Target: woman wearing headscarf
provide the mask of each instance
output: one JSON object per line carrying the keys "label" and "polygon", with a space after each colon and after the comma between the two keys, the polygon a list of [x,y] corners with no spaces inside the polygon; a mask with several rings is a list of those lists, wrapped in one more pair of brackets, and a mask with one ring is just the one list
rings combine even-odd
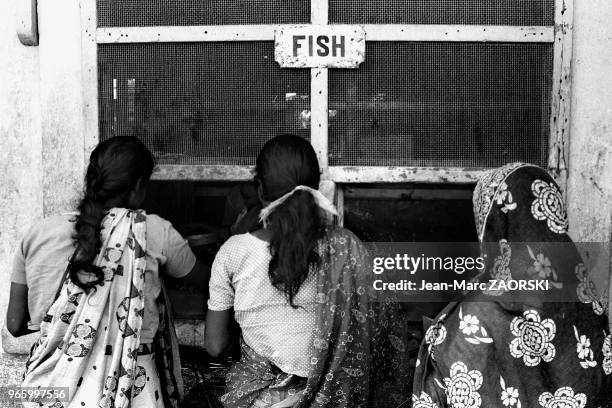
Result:
{"label": "woman wearing headscarf", "polygon": [[133,137],[116,137],[100,143],[92,152],[85,179],[85,193],[79,204],[77,213],[49,217],[34,225],[21,242],[15,257],[6,327],[15,336],[40,330],[40,337],[31,349],[22,386],[46,389],[50,394],[39,393],[30,404],[34,406],[75,407],[177,407],[182,395],[182,383],[176,338],[161,277],[161,272],[205,289],[210,272],[195,258],[187,243],[167,220],[140,210],[154,165],[153,156],[141,141]]}
{"label": "woman wearing headscarf", "polygon": [[310,143],[298,136],[284,135],[273,138],[263,146],[256,163],[256,173],[263,209],[261,213],[263,228],[255,232],[233,236],[221,248],[212,267],[206,327],[206,343],[209,354],[222,355],[230,343],[229,324],[234,316],[241,329],[241,359],[232,366],[227,378],[227,392],[222,398],[223,406],[236,408],[259,407],[339,407],[396,406],[408,399],[411,380],[405,342],[406,333],[395,303],[375,301],[371,292],[371,262],[364,246],[349,230],[331,225],[330,220],[336,209],[319,190],[320,171],[316,155]]}
{"label": "woman wearing headscarf", "polygon": [[[491,407],[526,408],[595,408],[605,406],[612,372],[612,346],[605,309],[587,275],[579,253],[567,234],[568,224],[564,202],[559,188],[547,172],[533,165],[513,163],[490,172],[477,183],[473,198],[475,219],[486,267],[478,281],[485,284],[485,290],[468,292],[460,301],[449,304],[440,314],[428,330],[421,348],[414,381],[413,408],[454,407],[468,408]],[[548,287],[547,291],[511,290],[518,281],[544,281]]]}

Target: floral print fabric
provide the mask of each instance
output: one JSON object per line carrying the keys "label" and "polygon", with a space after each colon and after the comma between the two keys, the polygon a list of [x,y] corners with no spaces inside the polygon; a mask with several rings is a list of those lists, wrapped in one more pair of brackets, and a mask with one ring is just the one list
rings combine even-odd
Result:
{"label": "floral print fabric", "polygon": [[612,383],[612,349],[604,299],[599,298],[577,251],[567,234],[567,218],[560,190],[548,174],[536,166],[514,163],[487,174],[477,185],[474,197],[474,212],[486,268],[477,279],[481,281],[540,279],[547,280],[550,286],[546,296],[554,293],[556,300],[547,301],[543,293],[495,291],[465,294],[460,301],[449,304],[435,320],[422,345],[416,370],[412,401],[414,407],[461,408],[499,407],[522,408],[593,408],[609,406]]}
{"label": "floral print fabric", "polygon": [[226,377],[227,392],[220,399],[224,406],[231,407],[266,407],[294,396],[303,390],[306,382],[305,378],[283,372],[266,358],[258,354],[242,340],[241,343],[241,359],[232,365]]}
{"label": "floral print fabric", "polygon": [[523,317],[515,317],[511,322],[510,328],[511,332],[514,337],[510,344],[510,353],[514,358],[523,358],[523,363],[527,366],[538,366],[542,361],[550,362],[554,359],[556,351],[553,341],[556,333],[556,326],[554,321],[550,319],[546,319],[542,320],[538,312],[534,310],[528,310],[523,313]]}
{"label": "floral print fabric", "polygon": [[[361,242],[350,231],[337,227],[330,227],[319,245],[321,264],[317,272],[317,323],[314,336],[310,370],[299,399],[294,407],[329,407],[348,408],[371,407],[394,407],[410,401],[409,391],[412,381],[412,373],[406,341],[409,337],[407,325],[403,320],[398,305],[390,300],[377,301],[371,283],[372,275],[369,255]],[[228,390],[223,402],[226,407],[249,407],[267,391],[276,378],[269,362],[262,361],[243,349],[243,356],[240,362],[233,367],[227,378]]]}
{"label": "floral print fabric", "polygon": [[[146,369],[137,361],[144,308],[144,288],[146,241],[146,216],[144,212],[116,208],[109,211],[102,223],[102,247],[95,263],[104,270],[105,278],[91,292],[85,293],[68,279],[63,282],[59,296],[50,308],[41,325],[40,337],[33,347],[26,365],[23,386],[32,387],[69,387],[69,402],[54,401],[53,407],[102,407],[127,408],[141,401],[150,401],[152,398],[135,398],[152,387],[146,387],[147,379]],[[179,391],[176,387],[181,381],[174,380],[171,393],[161,392],[166,396],[173,394],[175,399],[168,398],[167,406],[177,406]],[[160,347],[160,358],[164,359],[166,348]]]}

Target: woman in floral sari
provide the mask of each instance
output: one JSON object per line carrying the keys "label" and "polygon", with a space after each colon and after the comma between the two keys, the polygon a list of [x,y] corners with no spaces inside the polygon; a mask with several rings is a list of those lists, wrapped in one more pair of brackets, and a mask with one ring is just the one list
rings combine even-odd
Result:
{"label": "woman in floral sari", "polygon": [[237,408],[258,407],[395,407],[408,399],[411,378],[405,341],[407,334],[396,303],[376,301],[372,295],[371,270],[372,264],[362,243],[348,230],[330,225],[329,216],[335,213],[333,205],[318,191],[320,172],[315,152],[308,142],[296,136],[284,135],[268,141],[258,156],[256,169],[263,209],[261,213],[264,228],[255,232],[234,236],[225,243],[216,257],[211,274],[209,308],[206,325],[206,344],[210,355],[222,355],[229,343],[229,323],[234,316],[242,331],[242,353],[240,361],[234,364],[227,377],[227,392],[222,398],[224,406]]}
{"label": "woman in floral sari", "polygon": [[[143,202],[148,182],[154,167],[153,157],[144,144],[135,137],[117,137],[100,143],[92,152],[85,180],[85,192],[76,213],[49,217],[34,225],[24,238],[15,256],[6,328],[15,336],[40,330],[39,340],[33,345],[24,376],[23,387],[49,387],[57,392],[58,399],[45,397],[28,403],[36,406],[116,408],[139,407],[177,407],[183,394],[177,342],[161,277],[162,267],[166,274],[205,288],[208,280],[208,270],[197,260],[186,242],[168,221],[139,209]],[[65,396],[59,395],[63,387]]]}
{"label": "woman in floral sari", "polygon": [[[568,225],[564,203],[559,188],[547,172],[536,166],[514,163],[490,172],[480,180],[474,193],[474,214],[486,267],[478,281],[488,284],[482,292],[469,292],[461,301],[452,303],[442,311],[427,332],[420,351],[413,392],[413,408],[454,407],[468,408],[491,407],[530,408],[594,408],[606,406],[612,371],[612,347],[604,303],[597,296],[576,248],[567,234]],[[539,280],[547,283],[549,289],[544,292],[526,290],[512,291],[513,283],[522,280]],[[491,281],[498,283],[489,287]]]}

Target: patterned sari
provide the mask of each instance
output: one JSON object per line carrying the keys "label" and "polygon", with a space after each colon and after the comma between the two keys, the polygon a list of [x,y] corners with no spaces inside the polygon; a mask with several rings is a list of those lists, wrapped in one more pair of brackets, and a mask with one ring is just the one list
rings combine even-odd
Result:
{"label": "patterned sari", "polygon": [[350,232],[342,228],[331,227],[320,244],[319,251],[322,261],[317,272],[317,328],[314,336],[310,370],[307,378],[295,377],[282,372],[250,349],[243,346],[241,361],[232,367],[227,377],[228,392],[222,398],[224,406],[237,408],[266,407],[294,396],[293,407],[333,407],[348,408],[371,407],[396,407],[408,401],[412,377],[406,340],[409,336],[407,325],[401,315],[398,305],[390,301],[378,302],[373,294],[371,264],[368,253],[361,242]]}
{"label": "patterned sari", "polygon": [[[116,208],[111,210],[102,222],[102,248],[95,262],[104,272],[106,278],[87,294],[68,279],[63,282],[59,295],[42,321],[40,338],[34,345],[26,365],[23,387],[68,387],[68,401],[58,399],[27,403],[32,406],[69,407],[106,407],[123,408],[138,406],[151,406],[162,397],[166,406],[177,406],[182,394],[182,384],[176,342],[164,296],[160,303],[160,327],[154,349],[156,354],[139,357],[140,335],[144,313],[144,297],[146,238],[146,216],[144,212]],[[159,371],[162,396],[153,394],[152,387],[146,387],[152,376],[156,384],[157,380]]]}
{"label": "patterned sari", "polygon": [[[454,407],[468,408],[491,407],[526,408],[593,408],[606,406],[612,371],[612,348],[605,308],[588,278],[579,253],[567,234],[567,220],[565,206],[559,188],[547,172],[536,166],[514,163],[493,171],[480,180],[474,193],[474,212],[486,268],[479,278],[479,282],[505,282],[506,286],[497,285],[481,292],[469,292],[461,301],[448,304],[428,330],[420,350],[414,385],[413,408]],[[507,290],[511,282],[532,279],[548,281],[549,289],[545,292]]]}

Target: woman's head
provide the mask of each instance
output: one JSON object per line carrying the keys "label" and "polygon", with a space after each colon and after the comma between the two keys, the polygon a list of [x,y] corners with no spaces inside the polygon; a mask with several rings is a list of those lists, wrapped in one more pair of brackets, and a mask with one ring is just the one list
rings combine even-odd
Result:
{"label": "woman's head", "polygon": [[[76,246],[76,253],[70,269],[70,277],[74,283],[85,289],[93,287],[103,276],[102,272],[92,264],[100,249],[101,242],[100,238],[101,222],[107,210],[114,207],[120,207],[136,209],[141,205],[144,200],[147,184],[154,168],[154,160],[152,154],[140,140],[134,137],[115,137],[101,143],[92,151],[85,178],[85,194],[78,206],[79,214],[76,221],[74,238]],[[84,283],[79,279],[78,275],[81,270],[93,273],[97,278],[91,283]]]}
{"label": "woman's head", "polygon": [[268,141],[261,150],[256,160],[256,179],[260,184],[263,201],[272,201],[287,193],[297,186],[302,185],[317,189],[320,181],[320,170],[316,154],[310,143],[301,137],[289,134],[285,134],[276,137]]}
{"label": "woman's head", "polygon": [[480,242],[496,242],[502,239],[518,241],[541,240],[554,241],[566,234],[568,226],[565,203],[559,188],[548,172],[537,166],[520,163],[511,163],[490,172],[480,179],[475,189],[473,198],[475,221]]}
{"label": "woman's head", "polygon": [[152,155],[145,145],[136,137],[115,137],[101,143],[92,151],[85,179],[86,185],[86,198],[90,198],[99,203],[106,209],[117,207],[136,208],[142,204],[145,189],[154,167],[154,160]]}
{"label": "woman's head", "polygon": [[[567,234],[568,224],[564,199],[558,186],[548,172],[537,166],[520,163],[511,163],[486,174],[477,184],[473,198],[475,220],[481,245],[481,253],[485,258],[485,267],[482,278],[509,281],[533,280],[544,279],[549,280],[552,288],[560,289],[546,295],[565,299],[575,296],[576,277],[575,268],[582,262],[577,249]],[[529,292],[514,292],[513,298],[533,296]],[[530,301],[541,301],[545,295],[537,294]]]}
{"label": "woman's head", "polygon": [[[269,276],[273,285],[284,292],[290,304],[295,307],[293,300],[301,285],[308,275],[310,267],[318,264],[317,243],[324,233],[325,223],[319,208],[311,193],[301,190],[297,190],[270,214],[267,221],[267,229],[271,232],[270,249],[272,256],[269,267]],[[307,141],[297,136],[288,134],[274,137],[264,145],[257,158],[256,165],[256,178],[260,187],[260,194],[264,205],[284,195],[300,185],[317,189],[320,181],[320,170],[315,151]]]}

